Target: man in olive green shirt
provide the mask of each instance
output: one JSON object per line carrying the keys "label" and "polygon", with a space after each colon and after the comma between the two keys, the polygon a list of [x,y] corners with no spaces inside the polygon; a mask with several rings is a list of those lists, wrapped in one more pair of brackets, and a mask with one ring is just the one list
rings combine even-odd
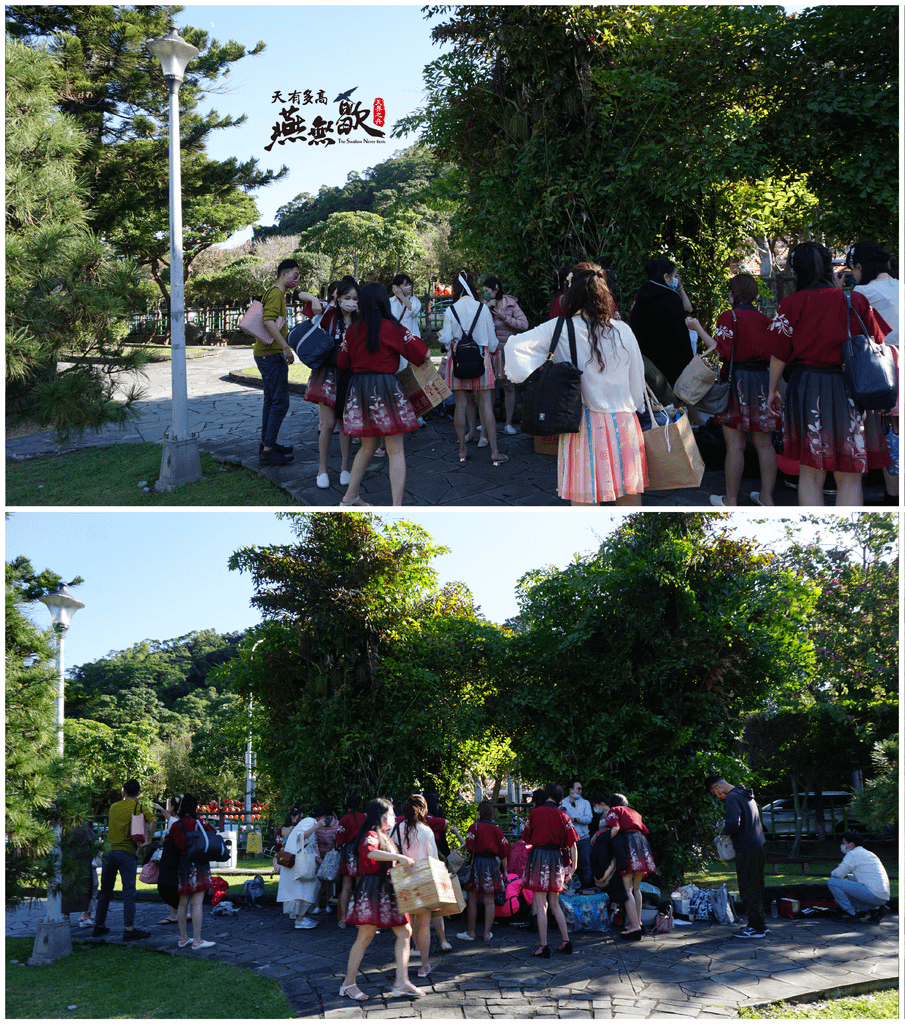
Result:
{"label": "man in olive green shirt", "polygon": [[110,806],[107,838],[108,852],[104,855],[93,937],[99,937],[109,933],[110,929],[104,926],[111,896],[115,888],[117,873],[122,879],[124,927],[123,941],[133,941],[149,937],[151,933],[134,928],[137,861],[137,846],[131,836],[131,819],[133,814],[143,814],[148,828],[148,836],[153,835],[156,823],[153,807],[140,800],[140,784],[132,778],[121,787],[122,799]]}
{"label": "man in olive green shirt", "polygon": [[[287,258],[278,265],[276,282],[263,296],[263,310],[264,328],[273,340],[269,343],[257,340],[254,347],[255,362],[261,374],[264,393],[264,403],[262,413],[262,433],[259,454],[261,463],[265,465],[284,465],[293,462],[292,447],[280,445],[277,439],[280,428],[289,408],[288,369],[296,357],[287,342],[288,328],[285,322],[287,314],[286,293],[297,288],[299,281],[299,268],[297,262]],[[322,307],[316,297],[303,292],[300,297],[311,304],[316,313]],[[283,321],[281,328],[276,325],[281,317]]]}

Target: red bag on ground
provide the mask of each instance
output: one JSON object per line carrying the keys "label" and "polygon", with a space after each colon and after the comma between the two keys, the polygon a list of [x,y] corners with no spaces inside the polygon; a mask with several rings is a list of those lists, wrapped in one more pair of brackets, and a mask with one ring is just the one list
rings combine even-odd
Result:
{"label": "red bag on ground", "polygon": [[219,876],[212,876],[214,887],[211,898],[211,905],[216,906],[223,898],[228,890],[229,885],[223,877]]}

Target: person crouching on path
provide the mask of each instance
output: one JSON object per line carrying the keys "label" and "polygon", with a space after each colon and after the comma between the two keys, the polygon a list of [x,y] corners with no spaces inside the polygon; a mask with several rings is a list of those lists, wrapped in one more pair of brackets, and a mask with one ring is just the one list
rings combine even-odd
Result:
{"label": "person crouching on path", "polygon": [[844,856],[842,862],[832,871],[827,883],[841,912],[836,920],[864,922],[881,919],[889,910],[887,904],[890,894],[889,878],[881,861],[877,856],[864,848],[862,836],[857,832],[850,831],[843,834],[840,849]]}
{"label": "person crouching on path", "polygon": [[387,833],[395,821],[392,802],[379,797],[369,803],[365,821],[357,838],[359,872],[346,921],[359,927],[357,937],[349,955],[346,974],[338,994],[360,1002],[369,998],[356,984],[357,975],[365,952],[379,929],[391,928],[396,936],[395,949],[396,978],[389,994],[390,999],[408,996],[418,997],[424,994],[408,979],[409,945],[411,931],[408,916],[398,910],[394,890],[388,872],[391,863],[413,865],[414,861],[397,850]]}
{"label": "person crouching on path", "polygon": [[469,880],[466,885],[468,906],[468,927],[466,932],[457,934],[459,939],[465,941],[474,941],[476,936],[477,900],[479,895],[483,897],[484,909],[484,941],[489,942],[493,936],[491,931],[495,916],[495,893],[505,891],[510,845],[502,831],[494,822],[496,812],[492,802],[485,800],[479,804],[479,817],[469,828],[466,834],[466,849],[473,854],[472,868]]}
{"label": "person crouching on path", "polygon": [[354,460],[349,484],[341,506],[367,505],[359,496],[359,488],[365,472],[383,436],[388,456],[393,506],[402,505],[406,474],[404,434],[418,429],[417,417],[396,376],[400,355],[415,365],[422,365],[428,354],[427,345],[407,332],[393,319],[386,293],[380,284],[370,283],[362,286],[359,292],[360,319],[348,328],[336,362],[340,369],[351,368],[352,374],[343,416],[343,427],[348,436],[362,437],[362,445]]}
{"label": "person crouching on path", "polygon": [[[549,959],[551,952],[547,939],[547,910],[548,906],[560,931],[562,942],[556,951],[568,954],[573,953],[565,918],[559,899],[560,893],[566,889],[577,860],[578,836],[568,817],[559,807],[563,797],[563,789],[559,784],[551,783],[545,789],[546,800],[543,805],[532,810],[522,835],[525,842],[532,847],[523,878],[524,887],[532,891],[540,945],[533,955]],[[570,867],[566,868],[563,862],[563,854],[570,849]]]}

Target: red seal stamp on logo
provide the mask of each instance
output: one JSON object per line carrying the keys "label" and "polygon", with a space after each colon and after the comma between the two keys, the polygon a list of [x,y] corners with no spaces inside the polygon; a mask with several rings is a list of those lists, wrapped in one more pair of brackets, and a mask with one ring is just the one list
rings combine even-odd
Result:
{"label": "red seal stamp on logo", "polygon": [[378,97],[374,99],[373,108],[373,122],[376,126],[381,127],[385,124],[385,109],[383,99]]}

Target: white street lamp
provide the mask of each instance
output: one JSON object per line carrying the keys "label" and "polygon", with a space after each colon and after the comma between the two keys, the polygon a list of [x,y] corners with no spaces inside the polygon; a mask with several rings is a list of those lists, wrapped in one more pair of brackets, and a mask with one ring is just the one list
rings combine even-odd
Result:
{"label": "white street lamp", "polygon": [[[52,851],[53,875],[49,885],[45,916],[39,922],[32,956],[27,963],[31,965],[47,964],[71,953],[71,935],[68,920],[62,913],[61,878],[60,825],[54,825],[55,845]],[[58,642],[56,665],[58,681],[57,697],[55,702],[58,745],[58,752],[61,760],[64,752],[64,639],[75,611],[84,607],[83,603],[73,596],[64,583],[54,592],[38,599],[47,606],[50,612]]]}
{"label": "white street lamp", "polygon": [[183,242],[180,138],[178,96],[188,62],[199,55],[199,50],[181,38],[174,26],[166,37],[148,42],[148,49],[159,59],[169,91],[169,218],[170,240],[170,307],[172,424],[164,439],[160,477],[154,487],[157,491],[170,492],[182,485],[201,478],[200,458],[197,445],[197,434],[189,434],[188,423],[186,360],[185,347],[185,311],[183,269]]}

